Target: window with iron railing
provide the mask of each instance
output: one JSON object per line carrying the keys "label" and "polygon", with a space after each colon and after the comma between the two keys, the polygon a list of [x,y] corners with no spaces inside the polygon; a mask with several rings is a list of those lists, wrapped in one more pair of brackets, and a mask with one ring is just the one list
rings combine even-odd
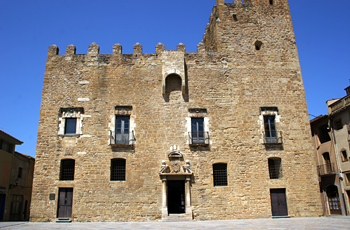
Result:
{"label": "window with iron railing", "polygon": [[227,176],[227,164],[221,163],[217,163],[219,164],[213,164],[213,172],[214,186],[226,186],[228,185]]}
{"label": "window with iron railing", "polygon": [[268,161],[269,171],[270,179],[280,179],[282,177],[281,162],[281,158],[269,158]]}
{"label": "window with iron railing", "polygon": [[60,176],[60,180],[74,180],[75,161],[76,160],[70,159],[64,159],[66,160],[61,160]]}
{"label": "window with iron railing", "polygon": [[111,162],[111,181],[125,181],[125,177],[126,163],[125,159],[112,159]]}

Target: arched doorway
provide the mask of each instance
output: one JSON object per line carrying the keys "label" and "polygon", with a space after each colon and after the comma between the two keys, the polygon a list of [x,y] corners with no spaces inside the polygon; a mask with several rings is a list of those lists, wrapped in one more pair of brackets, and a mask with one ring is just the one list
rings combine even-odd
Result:
{"label": "arched doorway", "polygon": [[340,215],[342,214],[340,200],[337,186],[333,185],[331,185],[327,187],[326,190],[328,201],[330,213],[332,216],[332,214],[336,214]]}

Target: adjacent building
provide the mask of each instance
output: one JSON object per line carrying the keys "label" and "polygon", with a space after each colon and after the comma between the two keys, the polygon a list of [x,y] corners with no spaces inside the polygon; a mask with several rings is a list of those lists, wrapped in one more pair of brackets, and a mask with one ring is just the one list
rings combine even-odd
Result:
{"label": "adjacent building", "polygon": [[318,168],[318,172],[320,184],[320,192],[323,208],[323,215],[350,215],[350,206],[349,202],[350,196],[350,160],[349,155],[350,131],[349,127],[350,121],[350,87],[346,87],[347,96],[339,99],[334,99],[327,101],[328,115],[321,115],[315,118],[310,121],[311,125],[314,146]]}
{"label": "adjacent building", "polygon": [[95,43],[90,44],[87,54],[76,54],[76,48],[72,45],[68,46],[65,54],[60,54],[57,45],[49,46],[43,89],[38,133],[31,216],[31,221],[148,221],[180,219],[185,220],[206,220],[219,219],[318,216],[322,214],[322,207],[319,195],[318,180],[313,150],[303,83],[289,8],[287,0],[248,0],[226,3],[222,0],[217,0],[209,19],[202,42],[197,45],[197,52],[187,52],[184,44],[180,43],[175,50],[166,50],[163,44],[156,44],[155,53],[142,53],[142,44],[135,44],[133,54],[123,54],[121,44],[114,44],[112,54],[99,54],[99,46]]}
{"label": "adjacent building", "polygon": [[12,220],[16,221],[29,220],[29,210],[31,199],[34,165],[34,158],[17,152],[15,150],[15,145],[21,145],[23,142],[0,130],[0,202],[0,221],[7,221]]}

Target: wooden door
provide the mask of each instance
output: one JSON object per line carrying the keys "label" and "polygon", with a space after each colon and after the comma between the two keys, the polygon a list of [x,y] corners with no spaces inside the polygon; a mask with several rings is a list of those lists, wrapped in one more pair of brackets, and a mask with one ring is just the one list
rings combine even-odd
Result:
{"label": "wooden door", "polygon": [[288,212],[286,198],[285,189],[271,189],[270,192],[271,200],[272,216],[288,216]]}
{"label": "wooden door", "polygon": [[71,218],[72,214],[72,204],[73,192],[73,188],[60,188],[59,191],[58,208],[58,212],[57,217],[60,218]]}

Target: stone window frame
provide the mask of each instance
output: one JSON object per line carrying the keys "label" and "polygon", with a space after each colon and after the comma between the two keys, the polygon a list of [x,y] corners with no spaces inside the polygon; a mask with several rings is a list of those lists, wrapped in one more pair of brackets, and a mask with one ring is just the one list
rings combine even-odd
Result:
{"label": "stone window frame", "polygon": [[[82,107],[67,107],[63,108],[60,108],[59,112],[58,127],[58,135],[61,136],[68,136],[66,137],[73,136],[78,137],[83,134],[82,131],[82,124],[83,120],[84,108]],[[74,133],[65,133],[66,129],[66,119],[70,119],[71,118],[75,118],[76,120],[76,132]]]}
{"label": "stone window frame", "polygon": [[[277,134],[277,136],[280,129],[279,130],[279,125],[281,117],[279,112],[278,107],[274,106],[264,106],[260,107],[260,113],[258,123],[259,123],[262,137],[261,142],[263,145],[265,142],[265,136],[264,138],[265,127],[264,116],[275,116],[275,126]],[[278,143],[273,143],[276,144],[280,144]],[[283,141],[282,142],[283,144]]]}
{"label": "stone window frame", "polygon": [[[188,111],[188,117],[186,117],[186,121],[187,131],[185,134],[186,138],[187,137],[190,135],[188,134],[192,132],[192,118],[203,118],[204,122],[204,130],[205,134],[208,133],[210,134],[210,125],[209,120],[210,120],[207,113],[207,109],[205,108],[189,108]],[[187,145],[191,144],[190,142],[190,138],[187,138],[187,143],[186,143]],[[211,140],[208,136],[209,139],[207,144],[209,145],[211,144]]]}
{"label": "stone window frame", "polygon": [[135,131],[136,126],[135,119],[136,116],[133,113],[133,106],[128,105],[126,106],[120,105],[116,105],[115,107],[114,105],[114,110],[113,115],[110,116],[109,131],[109,139],[108,144],[112,146],[117,144],[112,143],[112,139],[111,137],[112,135],[115,139],[116,123],[117,116],[129,116],[129,133],[130,145],[132,145],[136,144]]}

